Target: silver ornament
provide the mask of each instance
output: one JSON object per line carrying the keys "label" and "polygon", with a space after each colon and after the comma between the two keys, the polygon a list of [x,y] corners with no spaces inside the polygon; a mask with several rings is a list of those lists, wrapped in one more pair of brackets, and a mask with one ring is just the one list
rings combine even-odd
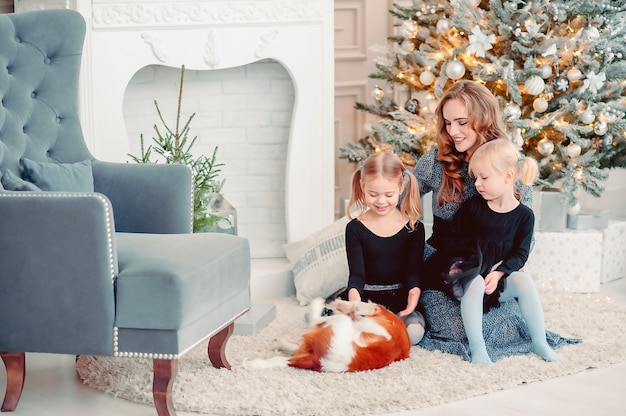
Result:
{"label": "silver ornament", "polygon": [[417,109],[419,104],[417,99],[413,98],[410,98],[404,105],[405,110],[411,113],[415,113]]}
{"label": "silver ornament", "polygon": [[606,134],[608,130],[608,128],[607,123],[601,120],[598,120],[594,125],[594,131],[597,135],[602,136]]}
{"label": "silver ornament", "polygon": [[609,133],[608,133],[603,136],[602,137],[600,148],[602,151],[607,150],[612,147],[613,143],[613,135]]}
{"label": "silver ornament", "polygon": [[537,144],[537,150],[541,155],[546,156],[551,155],[554,150],[555,147],[553,142],[546,138],[542,138]]}
{"label": "silver ornament", "polygon": [[382,100],[383,96],[384,96],[384,92],[380,87],[376,86],[372,91],[371,94],[374,99],[378,101]]}

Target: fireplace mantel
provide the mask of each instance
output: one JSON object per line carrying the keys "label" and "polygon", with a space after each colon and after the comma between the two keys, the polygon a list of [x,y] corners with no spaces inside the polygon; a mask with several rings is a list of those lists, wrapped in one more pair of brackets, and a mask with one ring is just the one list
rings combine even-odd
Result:
{"label": "fireplace mantel", "polygon": [[130,150],[122,109],[124,94],[129,81],[138,70],[149,65],[182,66],[194,70],[207,70],[231,68],[270,58],[282,64],[291,76],[296,94],[289,142],[285,189],[286,228],[288,241],[300,239],[334,221],[334,169],[333,2],[329,0],[170,1],[156,0],[18,0],[15,6],[16,12],[52,8],[75,9],[83,15],[88,24],[81,81],[81,119],[87,142],[94,156],[102,160],[125,161]]}

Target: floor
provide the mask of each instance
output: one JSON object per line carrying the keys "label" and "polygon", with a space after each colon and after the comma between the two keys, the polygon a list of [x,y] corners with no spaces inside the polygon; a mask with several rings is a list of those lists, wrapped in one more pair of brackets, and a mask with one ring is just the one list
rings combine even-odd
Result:
{"label": "floor", "polygon": [[[607,368],[590,370],[569,376],[539,383],[535,383],[474,398],[416,411],[396,413],[392,416],[418,415],[422,416],[463,415],[500,416],[531,415],[535,416],[565,414],[572,416],[594,414],[606,416],[626,414],[626,361]],[[73,369],[74,356],[39,354],[28,354],[27,359],[27,371],[24,391],[17,409],[13,414],[17,416],[112,416],[156,416],[154,408],[114,398],[84,386]],[[626,304],[626,279],[622,279],[602,285],[601,293]],[[0,375],[0,391],[4,391],[6,377],[3,370]],[[196,413],[178,412],[178,416],[192,416]]]}

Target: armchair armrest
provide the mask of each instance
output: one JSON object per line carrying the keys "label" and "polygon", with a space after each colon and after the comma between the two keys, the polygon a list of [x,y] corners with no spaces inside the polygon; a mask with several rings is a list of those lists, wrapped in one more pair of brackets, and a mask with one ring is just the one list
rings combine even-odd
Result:
{"label": "armchair armrest", "polygon": [[115,217],[116,231],[123,232],[156,233],[190,233],[192,229],[193,214],[192,195],[192,177],[190,168],[184,165],[110,163],[112,162],[93,161],[92,165],[95,191],[106,195],[111,202]]}
{"label": "armchair armrest", "polygon": [[117,272],[111,203],[102,195],[94,193],[18,192],[2,192],[0,196],[0,322],[0,351],[51,352],[52,353],[111,355],[115,308],[113,279]]}

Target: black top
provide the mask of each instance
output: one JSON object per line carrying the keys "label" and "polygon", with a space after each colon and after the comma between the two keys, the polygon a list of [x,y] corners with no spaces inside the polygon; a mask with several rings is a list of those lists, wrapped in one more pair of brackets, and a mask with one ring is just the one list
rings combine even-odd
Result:
{"label": "black top", "polygon": [[423,224],[417,220],[414,230],[410,231],[409,223],[394,235],[389,237],[382,237],[375,234],[357,219],[353,219],[346,225],[346,246],[349,269],[348,291],[352,288],[356,288],[363,297],[364,284],[375,285],[384,285],[401,284],[407,291],[412,288],[420,286],[420,274],[422,270],[425,233]]}
{"label": "black top", "polygon": [[492,210],[485,199],[478,195],[470,199],[462,205],[452,222],[446,244],[446,252],[449,257],[457,257],[461,253],[478,245],[482,253],[483,261],[481,269],[481,275],[485,276],[495,264],[502,260],[501,264],[495,269],[505,273],[505,277],[523,267],[529,255],[534,226],[534,212],[522,203],[510,212],[500,213]]}

